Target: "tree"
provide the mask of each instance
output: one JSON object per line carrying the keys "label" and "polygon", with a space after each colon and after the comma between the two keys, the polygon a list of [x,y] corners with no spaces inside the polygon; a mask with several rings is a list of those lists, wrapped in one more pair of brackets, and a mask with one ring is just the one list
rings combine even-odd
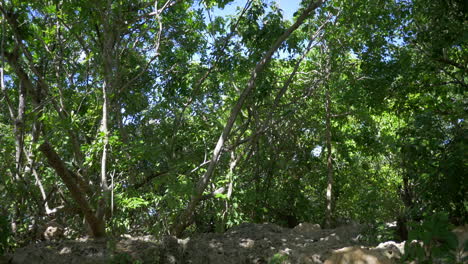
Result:
{"label": "tree", "polygon": [[233,14],[221,16],[216,12],[234,1],[78,1],[36,1],[4,0],[0,2],[1,39],[0,52],[1,72],[0,137],[0,199],[0,212],[6,214],[17,239],[28,232],[28,227],[52,218],[83,233],[80,218],[84,218],[94,237],[125,232],[188,235],[192,232],[221,231],[241,222],[273,222],[290,228],[301,222],[315,222],[333,226],[345,219],[374,222],[419,220],[433,213],[447,213],[454,224],[466,222],[466,185],[464,181],[465,111],[466,65],[466,5],[456,1],[332,1],[303,1],[291,21],[284,19],[282,11],[274,1],[248,1]]}

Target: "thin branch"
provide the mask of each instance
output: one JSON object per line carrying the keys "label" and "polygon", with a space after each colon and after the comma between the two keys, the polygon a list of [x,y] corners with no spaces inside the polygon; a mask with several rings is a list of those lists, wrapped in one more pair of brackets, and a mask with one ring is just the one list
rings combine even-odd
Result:
{"label": "thin branch", "polygon": [[199,165],[195,168],[190,171],[190,173],[192,173],[196,171],[207,164],[211,163],[210,162],[208,159],[207,161],[205,161]]}
{"label": "thin branch", "polygon": [[437,58],[436,61],[453,66],[460,69],[461,70],[467,73],[468,73],[468,68],[465,66],[449,59],[447,58]]}
{"label": "thin branch", "polygon": [[74,36],[81,46],[86,55],[89,56],[89,52],[90,53],[87,46],[85,45],[85,41],[70,28],[61,18],[57,16],[56,18],[58,19],[58,20],[68,31],[70,33]]}
{"label": "thin branch", "polygon": [[146,72],[149,67],[156,59],[159,55],[160,42],[163,29],[163,25],[162,24],[160,15],[165,9],[170,7],[176,4],[180,0],[177,0],[173,2],[167,1],[165,4],[161,9],[157,9],[157,7],[158,1],[155,1],[155,11],[149,14],[150,15],[155,16],[158,24],[158,30],[156,40],[154,47],[154,54],[151,58],[142,69],[142,70],[126,83],[119,89],[119,93],[122,93],[124,91],[131,85]]}
{"label": "thin branch", "polygon": [[145,185],[146,185],[152,180],[156,178],[164,175],[168,173],[169,171],[166,170],[166,171],[157,172],[152,174],[147,177],[141,182],[134,185],[134,188],[137,189],[143,187]]}

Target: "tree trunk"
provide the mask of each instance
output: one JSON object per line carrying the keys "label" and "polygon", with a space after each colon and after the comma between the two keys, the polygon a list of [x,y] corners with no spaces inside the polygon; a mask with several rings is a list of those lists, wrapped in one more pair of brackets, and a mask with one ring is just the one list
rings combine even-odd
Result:
{"label": "tree trunk", "polygon": [[325,222],[325,226],[329,229],[332,225],[333,215],[333,198],[332,194],[334,182],[333,160],[332,155],[332,144],[331,121],[331,103],[329,90],[327,86],[326,95],[326,101],[325,105],[326,111],[326,136],[327,158],[327,166],[328,174],[326,196],[326,203]]}
{"label": "tree trunk", "polygon": [[242,155],[239,153],[237,157],[235,155],[235,149],[231,151],[231,159],[229,167],[228,177],[229,181],[227,193],[225,200],[224,209],[221,215],[221,227],[219,231],[220,231],[224,232],[228,218],[229,212],[231,206],[230,202],[233,191],[234,179],[234,170]]}
{"label": "tree trunk", "polygon": [[186,208],[178,218],[172,229],[172,233],[177,236],[180,236],[185,229],[187,227],[191,224],[193,213],[197,205],[201,198],[203,193],[210,181],[215,169],[225,142],[229,136],[235,121],[246,99],[254,87],[259,74],[262,72],[266,65],[270,60],[272,56],[285,40],[308,18],[310,13],[321,5],[322,1],[320,0],[315,2],[311,1],[296,22],[281,35],[263,57],[257,64],[251,75],[248,85],[241,94],[236,104],[232,110],[222,133],[219,138],[215,147],[213,153],[210,163],[205,173],[198,182],[194,192],[188,205]]}
{"label": "tree trunk", "polygon": [[110,203],[110,190],[107,181],[107,158],[109,141],[108,118],[109,115],[108,110],[108,97],[107,84],[104,80],[102,91],[103,89],[103,111],[102,116],[101,131],[103,135],[103,146],[101,164],[101,181],[100,185],[102,193],[102,197],[101,197],[98,205],[97,216],[100,221],[104,221],[106,212],[109,207]]}
{"label": "tree trunk", "polygon": [[76,183],[72,172],[68,170],[63,162],[55,151],[49,143],[45,142],[38,148],[46,157],[50,166],[52,167],[63,181],[70,192],[73,199],[78,205],[84,215],[87,222],[91,230],[93,237],[105,237],[105,222],[101,219],[97,218],[93,212],[89,203],[83,193],[80,189],[78,184]]}
{"label": "tree trunk", "polygon": [[327,157],[327,180],[326,199],[325,222],[325,228],[331,228],[333,224],[334,204],[333,193],[334,181],[334,177],[332,140],[332,129],[331,125],[332,113],[331,107],[330,86],[330,78],[332,70],[331,61],[331,55],[330,50],[326,43],[323,43],[321,48],[323,55],[325,59],[323,71],[324,77],[325,99],[325,114],[326,128],[325,135],[326,139]]}
{"label": "tree trunk", "polygon": [[117,50],[119,45],[120,30],[112,26],[112,20],[113,14],[112,5],[112,1],[107,1],[106,8],[100,13],[103,17],[102,24],[102,38],[99,39],[101,46],[102,65],[104,74],[104,78],[102,88],[102,117],[100,131],[103,136],[103,145],[101,161],[101,169],[100,186],[101,196],[98,204],[97,217],[102,221],[104,221],[106,215],[110,216],[111,196],[111,190],[107,182],[109,147],[109,137],[110,131],[109,127],[110,115],[109,109],[121,109],[117,106],[118,102],[111,102],[109,95],[110,94],[118,90],[119,78],[119,58]]}
{"label": "tree trunk", "polygon": [[14,121],[14,125],[15,145],[16,149],[15,162],[16,169],[15,170],[16,174],[15,177],[18,181],[22,176],[23,161],[22,160],[23,156],[24,134],[24,125],[25,119],[24,121],[25,106],[26,90],[24,86],[22,81],[20,80],[19,86],[18,107],[18,111],[17,116]]}

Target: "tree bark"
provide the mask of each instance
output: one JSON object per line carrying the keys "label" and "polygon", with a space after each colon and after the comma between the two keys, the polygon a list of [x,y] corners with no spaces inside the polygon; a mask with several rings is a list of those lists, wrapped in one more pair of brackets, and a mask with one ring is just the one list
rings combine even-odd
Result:
{"label": "tree bark", "polygon": [[116,91],[119,83],[119,64],[117,51],[120,35],[119,29],[112,27],[112,1],[107,1],[105,8],[101,13],[103,17],[102,24],[102,38],[100,39],[101,47],[102,64],[104,75],[104,80],[102,86],[102,117],[100,131],[103,135],[102,142],[103,144],[101,160],[101,169],[100,186],[101,196],[98,204],[97,217],[103,222],[111,203],[111,191],[107,181],[108,168],[109,142],[109,122],[110,116],[109,109],[120,109],[118,106],[112,107],[109,94]]}
{"label": "tree bark", "polygon": [[65,165],[58,155],[49,143],[45,142],[38,148],[46,157],[50,166],[55,170],[58,175],[63,181],[70,192],[73,199],[78,205],[82,212],[91,230],[93,237],[105,237],[105,224],[103,220],[96,217],[89,203],[83,193],[80,189],[78,184],[75,182],[75,178]]}
{"label": "tree bark", "polygon": [[185,210],[180,215],[172,228],[172,233],[176,236],[180,236],[185,229],[187,227],[191,224],[193,213],[197,205],[201,198],[203,193],[210,181],[220,156],[225,142],[229,136],[235,121],[246,99],[254,87],[259,74],[262,72],[266,65],[271,59],[272,56],[286,39],[308,18],[310,13],[321,5],[323,1],[319,0],[320,1],[312,1],[302,13],[295,23],[282,34],[265,54],[261,60],[257,64],[251,75],[250,79],[247,86],[240,96],[231,112],[223,131],[218,140],[213,152],[211,160],[206,172],[199,180],[189,203]]}
{"label": "tree bark", "polygon": [[225,200],[224,209],[222,213],[221,220],[222,221],[221,225],[221,229],[223,229],[219,231],[225,232],[225,227],[228,219],[229,211],[231,207],[231,197],[233,192],[234,182],[234,170],[236,166],[240,160],[243,154],[239,153],[236,158],[235,154],[235,150],[234,148],[231,152],[231,159],[229,167],[228,177],[229,181],[227,192]]}
{"label": "tree bark", "polygon": [[327,182],[326,199],[325,225],[328,229],[332,226],[333,214],[333,198],[332,193],[334,182],[333,157],[332,159],[332,143],[331,120],[331,105],[330,94],[327,86],[326,95],[326,101],[325,105],[326,111],[326,136],[327,158],[327,165],[328,175]]}
{"label": "tree bark", "polygon": [[26,90],[24,86],[22,81],[20,80],[19,84],[18,107],[17,116],[14,121],[14,125],[15,145],[16,149],[15,162],[16,169],[15,170],[16,174],[15,177],[17,181],[22,177],[23,163],[22,159],[24,155],[23,156],[24,134],[24,127],[25,119],[24,121],[25,106]]}
{"label": "tree bark", "polygon": [[325,114],[326,128],[325,135],[326,139],[327,157],[327,180],[326,199],[325,222],[325,228],[331,228],[333,223],[333,210],[334,206],[333,201],[334,173],[332,151],[333,153],[332,144],[332,129],[331,125],[332,113],[331,108],[330,85],[330,76],[332,71],[330,50],[325,42],[322,46],[322,52],[325,57],[323,72],[324,76],[325,98]]}
{"label": "tree bark", "polygon": [[98,207],[97,216],[101,221],[104,221],[104,217],[107,210],[110,204],[110,190],[107,181],[107,159],[109,140],[108,117],[109,116],[108,109],[109,104],[108,103],[108,97],[107,84],[104,80],[102,91],[103,89],[103,111],[102,116],[101,131],[103,135],[103,146],[101,164],[101,183],[100,183],[102,194]]}

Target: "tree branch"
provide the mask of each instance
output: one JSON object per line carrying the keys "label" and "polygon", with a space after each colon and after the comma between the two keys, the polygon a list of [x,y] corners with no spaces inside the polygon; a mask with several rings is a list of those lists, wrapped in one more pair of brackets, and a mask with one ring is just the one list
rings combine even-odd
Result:
{"label": "tree branch", "polygon": [[180,236],[187,226],[190,225],[195,208],[200,200],[205,189],[211,179],[213,173],[221,154],[221,151],[225,142],[229,136],[235,121],[245,101],[252,90],[255,86],[258,76],[263,70],[272,57],[272,56],[286,39],[308,18],[310,13],[321,5],[323,1],[319,0],[320,1],[312,1],[302,13],[294,24],[283,33],[275,42],[270,49],[266,52],[261,60],[257,64],[251,75],[248,85],[241,94],[236,104],[232,110],[222,133],[219,138],[212,155],[211,161],[206,172],[199,181],[187,207],[179,217],[172,229],[172,233],[177,236]]}

